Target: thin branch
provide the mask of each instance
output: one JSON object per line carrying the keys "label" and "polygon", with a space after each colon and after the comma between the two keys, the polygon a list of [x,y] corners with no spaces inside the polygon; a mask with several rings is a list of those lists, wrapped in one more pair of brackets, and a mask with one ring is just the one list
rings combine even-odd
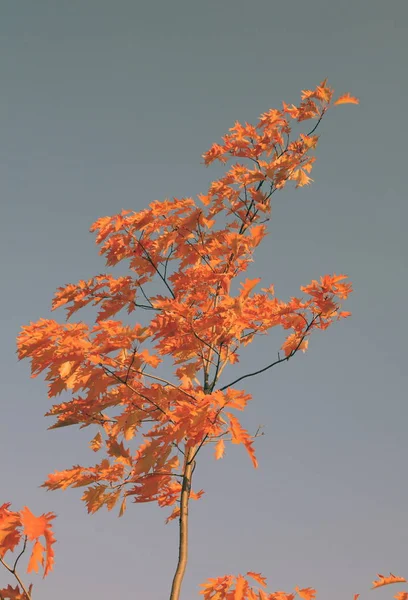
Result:
{"label": "thin branch", "polygon": [[[134,348],[131,361],[129,364],[125,378],[126,384],[127,382],[129,377],[130,371],[135,360],[136,355],[137,351],[137,348]],[[114,362],[119,362],[114,359],[112,359],[116,361]]]}
{"label": "thin branch", "polygon": [[145,299],[149,304],[151,308],[152,309],[157,310],[161,310],[159,309],[155,309],[150,300],[150,299],[145,292],[142,286],[142,284],[138,283],[137,285]]}
{"label": "thin branch", "polygon": [[[201,342],[206,346],[213,352],[218,355],[220,353],[214,347],[203,339],[195,332],[193,328],[191,328],[191,330],[194,336]],[[205,360],[209,362],[214,365],[215,363],[212,361],[208,359]]]}
{"label": "thin branch", "polygon": [[[205,443],[202,445],[206,445],[210,443],[216,443],[220,440],[219,439],[228,434],[229,433],[227,431],[223,433],[217,436],[212,437],[211,439],[207,439]],[[261,431],[262,427],[263,426],[259,426],[256,432],[251,438],[254,439],[258,437],[264,436],[264,432]],[[232,438],[228,438],[223,441],[227,442],[232,442]]]}
{"label": "thin branch", "polygon": [[[134,359],[130,365],[129,365],[127,374],[130,370],[134,372],[150,378],[164,383],[179,391],[183,393],[192,399],[196,400],[195,396],[191,395],[185,390],[165,379],[145,372],[137,369],[132,366]],[[115,362],[120,365],[120,361],[112,357],[107,357]],[[127,383],[128,373],[125,380]]]}
{"label": "thin branch", "polygon": [[222,345],[224,344],[220,343],[219,349],[217,362],[215,372],[212,383],[211,384],[209,387],[210,391],[212,391],[217,381],[220,368],[221,357]]}
{"label": "thin branch", "polygon": [[146,255],[146,257],[148,261],[153,267],[166,286],[170,293],[173,299],[175,299],[175,295],[173,291],[168,283],[166,279],[161,273],[157,266],[154,263],[149,254],[140,241],[139,242],[139,243]]}
{"label": "thin branch", "polygon": [[[149,398],[137,390],[123,379],[119,376],[113,371],[101,363],[99,364],[104,371],[108,373],[112,376],[118,381],[130,389],[134,393],[138,395],[154,406],[168,418],[170,422],[174,424],[173,420],[172,420],[162,408]],[[142,408],[140,408],[145,412],[150,412]]]}
{"label": "thin branch", "polygon": [[310,136],[316,130],[320,123],[323,118],[324,115],[327,109],[325,108],[324,108],[316,124],[313,128],[307,135],[308,136]]}
{"label": "thin branch", "polygon": [[[212,272],[215,272],[211,265],[210,265],[206,256],[208,255],[202,255],[197,249],[194,244],[192,244],[184,235],[183,237],[184,241],[191,247],[193,248],[193,249],[198,255],[210,268]],[[183,229],[192,234],[198,233],[201,239],[201,245],[204,246],[202,235],[199,224],[199,220],[197,219],[198,232],[193,231],[184,226]],[[177,227],[174,227],[173,230],[177,231],[183,235],[181,231],[181,228]],[[195,243],[198,244],[198,239],[194,239]]]}
{"label": "thin branch", "polygon": [[14,562],[13,571],[14,573],[16,570],[17,564],[19,560],[25,551],[26,550],[27,540],[27,536],[24,537],[23,547],[21,551]]}
{"label": "thin branch", "polygon": [[307,333],[317,318],[317,316],[315,316],[310,323],[306,329],[304,334],[300,340],[296,348],[287,356],[283,358],[280,358],[269,365],[257,371],[244,375],[240,377],[228,384],[219,389],[223,391],[228,388],[242,380],[249,377],[257,375],[266,371],[267,370],[280,363],[289,361],[289,359],[293,357],[299,349],[307,334]]}
{"label": "thin branch", "polygon": [[146,256],[145,257],[146,259],[151,265],[162,280],[168,289],[173,299],[175,299],[175,296],[173,291],[169,285],[166,279],[162,274],[158,268],[154,263],[149,253],[144,246],[141,241],[141,238],[137,239],[134,235],[125,228],[124,229],[128,235],[134,239],[140,246],[144,252]]}
{"label": "thin branch", "polygon": [[10,567],[4,560],[4,559],[0,557],[0,562],[16,579],[27,599],[27,600],[31,600],[31,597],[29,593],[25,587],[20,577],[15,569],[15,568]]}
{"label": "thin branch", "polygon": [[173,247],[173,243],[170,247],[169,253],[166,259],[164,267],[164,276],[165,280],[167,276],[167,271],[168,263],[170,259],[170,258],[174,251]]}
{"label": "thin branch", "polygon": [[152,306],[149,306],[141,304],[135,302],[133,303],[135,307],[141,308],[149,310],[153,310],[159,312],[162,310],[157,308],[156,308]]}

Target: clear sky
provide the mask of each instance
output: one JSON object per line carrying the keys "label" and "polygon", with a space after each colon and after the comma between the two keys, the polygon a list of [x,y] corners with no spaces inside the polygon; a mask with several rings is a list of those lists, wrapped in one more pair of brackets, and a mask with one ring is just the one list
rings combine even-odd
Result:
{"label": "clear sky", "polygon": [[[243,421],[250,430],[263,423],[266,434],[255,444],[261,467],[255,472],[242,447],[229,447],[223,462],[203,454],[194,485],[207,493],[191,510],[191,554],[182,600],[197,597],[198,585],[208,577],[254,570],[268,577],[270,591],[316,586],[319,599],[341,600],[361,591],[363,597],[390,598],[401,586],[368,592],[376,573],[408,575],[407,392],[407,204],[406,193],[407,149],[406,102],[408,94],[406,73],[408,5],[405,0],[213,1],[157,0],[2,0],[0,7],[0,55],[1,341],[0,502],[10,501],[17,511],[26,504],[36,513],[56,511],[56,568],[45,581],[33,575],[38,600],[133,598],[166,599],[176,561],[177,523],[163,525],[168,512],[153,505],[130,505],[123,520],[105,510],[89,517],[79,491],[48,492],[38,487],[52,470],[96,462],[87,445],[90,432],[73,429],[46,431],[51,422],[42,416],[50,406],[44,381],[30,379],[28,362],[17,363],[14,340],[22,325],[49,315],[54,288],[105,271],[88,226],[99,217],[125,209],[143,210],[152,200],[201,194],[223,170],[203,167],[201,155],[238,120],[255,122],[261,112],[285,102],[298,103],[301,90],[316,86],[326,75],[337,93],[352,92],[362,103],[332,109],[323,123],[312,187],[275,194],[269,236],[263,241],[250,275],[259,276],[283,299],[299,294],[299,286],[326,273],[347,273],[356,288],[345,307],[353,316],[312,337],[309,351],[243,385],[255,397]],[[284,337],[276,333],[248,347],[235,373],[264,365],[274,357]],[[10,582],[4,569],[0,574],[0,587]]]}

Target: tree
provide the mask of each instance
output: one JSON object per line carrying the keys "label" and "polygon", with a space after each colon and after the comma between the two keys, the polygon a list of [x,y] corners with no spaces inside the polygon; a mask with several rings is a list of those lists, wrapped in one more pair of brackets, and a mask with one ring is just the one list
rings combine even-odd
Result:
{"label": "tree", "polygon": [[[149,208],[137,213],[125,210],[119,214],[98,219],[91,227],[109,268],[127,259],[130,275],[115,277],[108,273],[59,288],[54,296],[53,309],[65,307],[68,318],[88,304],[99,308],[92,328],[82,322],[61,323],[45,318],[22,328],[18,341],[18,358],[30,358],[33,377],[45,371],[50,399],[70,390],[72,399],[54,405],[46,415],[57,419],[50,429],[73,425],[98,428],[90,443],[92,451],[105,453],[95,466],[77,466],[50,474],[43,486],[49,490],[86,487],[82,497],[90,514],[105,506],[110,510],[119,503],[119,516],[123,516],[129,496],[135,502],[154,502],[173,509],[167,520],[179,519],[179,552],[169,600],[178,600],[187,563],[188,547],[188,512],[190,499],[199,499],[204,492],[192,490],[193,474],[201,448],[214,443],[216,460],[223,458],[226,442],[244,445],[255,468],[254,437],[241,424],[235,412],[244,410],[252,396],[235,386],[247,377],[254,376],[290,359],[301,350],[306,351],[311,334],[351,314],[341,310],[341,302],[353,290],[345,275],[326,275],[300,288],[307,297],[282,301],[275,297],[273,285],[254,292],[261,279],[244,279],[235,294],[231,289],[252,262],[255,249],[266,235],[272,195],[293,180],[299,188],[309,183],[318,137],[315,132],[329,107],[359,101],[346,93],[333,102],[333,91],[324,79],[314,90],[303,91],[299,106],[283,104],[282,110],[272,109],[262,114],[256,126],[236,122],[221,144],[215,144],[203,156],[206,166],[217,160],[224,164],[231,158],[241,158],[198,199],[186,198],[152,202]],[[225,366],[239,362],[239,349],[278,325],[288,332],[277,359],[222,386],[217,385]],[[261,590],[254,592],[245,576],[211,579],[202,590],[205,600],[273,598]],[[316,121],[310,131],[291,140],[291,122]],[[170,381],[155,372],[166,356],[173,360],[174,376]],[[153,315],[147,327],[134,322],[130,314],[143,310]],[[146,288],[155,277],[161,282],[164,293],[151,296]],[[314,596],[309,588],[297,591],[303,599]],[[257,573],[247,573],[262,586],[265,580]],[[126,309],[128,324],[116,316]]]}

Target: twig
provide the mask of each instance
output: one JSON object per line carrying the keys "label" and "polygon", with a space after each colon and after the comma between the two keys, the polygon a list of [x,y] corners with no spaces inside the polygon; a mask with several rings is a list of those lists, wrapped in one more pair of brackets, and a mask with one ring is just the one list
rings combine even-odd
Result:
{"label": "twig", "polygon": [[320,315],[316,315],[312,320],[306,329],[304,334],[300,340],[296,348],[287,356],[283,358],[280,358],[269,365],[261,369],[251,373],[244,375],[240,377],[228,384],[220,388],[220,391],[223,391],[228,388],[240,381],[246,378],[262,373],[267,370],[280,363],[289,361],[289,359],[293,357],[299,349],[307,334],[309,330],[313,324]]}

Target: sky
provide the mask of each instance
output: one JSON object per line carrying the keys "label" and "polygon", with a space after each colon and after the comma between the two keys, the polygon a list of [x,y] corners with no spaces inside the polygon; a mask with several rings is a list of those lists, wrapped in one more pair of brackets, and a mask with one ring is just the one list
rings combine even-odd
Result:
{"label": "sky", "polygon": [[[11,502],[15,511],[26,505],[36,514],[55,511],[56,567],[47,578],[23,576],[34,583],[34,598],[50,599],[133,597],[154,600],[168,597],[177,557],[177,523],[163,524],[169,512],[155,505],[130,505],[122,520],[115,511],[88,515],[79,490],[47,493],[40,485],[52,471],[96,462],[88,444],[91,432],[69,428],[48,432],[51,421],[43,416],[51,405],[43,379],[30,379],[29,361],[17,361],[15,339],[22,325],[50,316],[51,300],[56,287],[104,272],[104,262],[88,229],[97,218],[127,209],[143,210],[152,200],[205,194],[210,182],[224,172],[219,166],[204,167],[201,155],[237,121],[254,123],[268,108],[299,102],[301,90],[313,88],[326,76],[338,95],[347,92],[360,98],[360,105],[341,106],[329,112],[322,125],[311,187],[274,194],[270,233],[259,248],[248,276],[261,276],[265,287],[274,282],[278,298],[299,295],[299,287],[327,273],[347,273],[355,288],[345,307],[353,316],[312,337],[308,352],[255,378],[246,379],[241,386],[254,396],[242,422],[251,431],[263,424],[265,435],[255,441],[260,468],[255,471],[242,447],[229,447],[222,462],[204,453],[195,473],[195,486],[207,492],[191,509],[190,559],[181,599],[198,598],[199,584],[211,577],[257,570],[267,577],[270,591],[315,587],[319,598],[389,598],[405,586],[368,591],[377,573],[408,576],[406,554],[408,541],[407,418],[407,245],[405,233],[408,216],[405,181],[407,157],[406,99],[408,95],[406,72],[408,5],[405,0],[277,1],[115,0],[2,0],[0,7],[0,249],[1,253],[0,424],[0,503]],[[284,338],[281,331],[248,346],[231,376],[271,363]],[[0,573],[0,587],[13,583],[4,569]],[[66,318],[62,311],[52,315],[61,322]]]}

